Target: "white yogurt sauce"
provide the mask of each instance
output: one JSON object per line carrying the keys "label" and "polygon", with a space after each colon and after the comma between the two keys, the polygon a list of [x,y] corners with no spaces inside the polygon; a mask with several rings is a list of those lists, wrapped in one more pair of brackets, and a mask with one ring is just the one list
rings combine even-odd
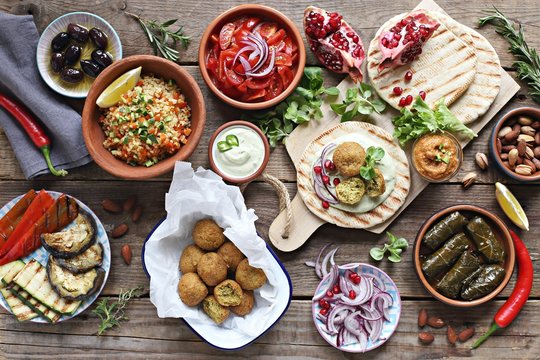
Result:
{"label": "white yogurt sauce", "polygon": [[[213,155],[214,163],[221,173],[230,178],[240,179],[248,177],[256,172],[261,166],[264,160],[265,154],[265,148],[264,143],[259,134],[254,130],[248,127],[241,125],[237,125],[226,128],[216,138],[213,145]],[[221,153],[216,145],[221,141],[226,141],[227,135],[233,135],[238,138],[239,146],[232,146],[231,149]]]}

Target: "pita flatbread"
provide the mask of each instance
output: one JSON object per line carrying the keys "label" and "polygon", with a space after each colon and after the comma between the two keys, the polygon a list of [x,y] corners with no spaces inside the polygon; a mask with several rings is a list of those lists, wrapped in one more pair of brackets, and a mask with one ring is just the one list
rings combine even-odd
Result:
{"label": "pita flatbread", "polygon": [[[361,122],[345,122],[325,131],[309,144],[303,153],[297,166],[297,172],[298,190],[305,204],[312,213],[324,220],[342,227],[351,228],[367,228],[382,223],[393,215],[403,204],[409,192],[410,184],[410,177],[408,160],[404,152],[398,144],[394,142],[392,135],[385,130],[369,123]],[[312,165],[314,160],[320,153],[323,147],[340,138],[354,132],[363,133],[363,135],[369,135],[372,140],[385,149],[386,155],[392,158],[395,168],[395,185],[391,194],[376,208],[366,213],[351,213],[332,207],[328,209],[322,208],[321,203],[314,190],[312,176]]]}
{"label": "pita flatbread", "polygon": [[[410,94],[416,98],[420,91],[425,91],[427,95],[425,100],[431,107],[439,98],[444,98],[447,106],[456,101],[470,86],[475,78],[477,62],[477,57],[474,49],[471,45],[473,41],[469,34],[464,34],[466,42],[461,39],[447,26],[449,17],[441,13],[437,13],[437,18],[441,24],[435,31],[432,36],[423,46],[423,53],[412,63],[396,67],[387,68],[379,72],[379,67],[382,57],[378,44],[379,35],[390,28],[400,19],[408,15],[404,13],[396,16],[385,23],[378,31],[375,37],[370,43],[368,55],[367,71],[371,82],[379,95],[393,107],[399,110],[399,99]],[[404,76],[407,71],[411,71],[414,75],[410,82],[405,83]],[[393,88],[397,86],[403,87],[403,92],[400,96],[393,94]],[[435,18],[431,11],[425,10],[426,14]]]}

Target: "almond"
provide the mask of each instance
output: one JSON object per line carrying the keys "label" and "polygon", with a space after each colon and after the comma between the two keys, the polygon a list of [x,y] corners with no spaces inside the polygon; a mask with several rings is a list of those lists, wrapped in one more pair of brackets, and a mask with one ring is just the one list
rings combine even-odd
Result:
{"label": "almond", "polygon": [[447,338],[449,343],[453,345],[457,342],[458,338],[458,336],[455,330],[452,326],[448,325],[447,332]]}
{"label": "almond", "polygon": [[534,157],[537,157],[535,158],[540,159],[540,146],[536,146],[533,150]]}
{"label": "almond", "polygon": [[488,168],[489,164],[487,157],[484,153],[478,152],[477,154],[476,152],[475,159],[476,163],[481,170],[485,170]]}
{"label": "almond", "polygon": [[423,327],[427,324],[428,314],[427,310],[423,308],[421,309],[420,310],[418,316],[418,326],[422,328]]}
{"label": "almond", "polygon": [[506,126],[501,128],[498,134],[498,138],[503,138],[509,133],[513,130],[512,129],[510,126]]}
{"label": "almond", "polygon": [[521,129],[521,133],[524,134],[529,135],[534,137],[536,133],[535,129],[534,129],[530,126],[523,126]]}
{"label": "almond", "polygon": [[520,156],[524,156],[527,146],[526,142],[522,140],[520,140],[517,145],[518,155]]}
{"label": "almond", "polygon": [[518,119],[518,123],[521,125],[526,125],[524,126],[531,125],[533,122],[534,121],[530,118],[526,116],[520,116]]}
{"label": "almond", "polygon": [[535,173],[537,171],[536,166],[532,161],[526,158],[523,160],[523,164],[530,167],[531,169],[531,173]]}
{"label": "almond", "polygon": [[109,199],[105,199],[101,203],[104,210],[111,213],[121,213],[122,211],[122,206],[117,202],[113,200]]}
{"label": "almond", "polygon": [[142,213],[142,211],[143,209],[141,205],[139,205],[135,207],[131,215],[131,220],[136,223],[140,220]]}
{"label": "almond", "polygon": [[430,344],[434,341],[434,337],[431,333],[427,332],[421,332],[418,334],[418,338],[421,343],[426,345]]}
{"label": "almond", "polygon": [[508,161],[503,161],[503,165],[510,170],[512,170],[513,172],[514,166],[511,166]]}
{"label": "almond", "polygon": [[123,258],[126,265],[130,265],[131,263],[132,258],[132,254],[130,246],[128,244],[124,244],[121,250],[121,254]]}
{"label": "almond", "polygon": [[536,133],[534,137],[535,141],[534,140],[535,145],[540,145],[540,131]]}
{"label": "almond", "polygon": [[460,342],[464,342],[471,338],[475,333],[475,329],[472,327],[467,327],[458,334],[458,338]]}
{"label": "almond", "polygon": [[537,171],[540,171],[540,160],[536,158],[533,158],[532,161],[534,164]]}
{"label": "almond", "polygon": [[129,229],[127,224],[125,222],[114,227],[110,234],[112,238],[117,238],[121,237],[127,233],[128,229]]}
{"label": "almond", "polygon": [[137,197],[134,195],[132,195],[123,202],[123,210],[126,212],[130,212],[135,206],[137,202]]}
{"label": "almond", "polygon": [[505,135],[504,139],[507,143],[511,143],[517,139],[520,134],[520,132],[517,128],[516,130],[512,130],[512,131]]}
{"label": "almond", "polygon": [[508,153],[501,153],[500,156],[501,160],[506,161],[504,160],[508,160]]}
{"label": "almond", "polygon": [[514,170],[516,173],[521,175],[528,176],[532,174],[533,172],[532,168],[530,166],[522,164],[519,165],[518,164]]}
{"label": "almond", "polygon": [[429,318],[428,316],[427,325],[428,325],[433,328],[441,328],[445,326],[446,324],[444,320],[442,318],[438,317],[430,316]]}
{"label": "almond", "polygon": [[512,149],[508,154],[508,161],[510,165],[512,167],[516,165],[519,155],[519,153],[517,149]]}

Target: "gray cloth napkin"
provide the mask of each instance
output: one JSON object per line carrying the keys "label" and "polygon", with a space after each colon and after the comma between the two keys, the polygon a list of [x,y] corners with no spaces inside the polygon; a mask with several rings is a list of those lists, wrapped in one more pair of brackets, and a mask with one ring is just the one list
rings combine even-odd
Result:
{"label": "gray cloth napkin", "polygon": [[[48,87],[39,74],[36,62],[36,52],[39,35],[32,16],[18,16],[4,13],[0,13],[0,91],[25,106],[40,120],[51,140],[51,156],[53,164],[59,169],[68,169],[84,165],[92,161],[85,146],[82,135],[81,122],[81,116],[64,102],[61,96]],[[0,125],[5,132],[26,178],[30,179],[43,174],[49,173],[45,160],[40,150],[36,148],[17,121],[0,106]]]}

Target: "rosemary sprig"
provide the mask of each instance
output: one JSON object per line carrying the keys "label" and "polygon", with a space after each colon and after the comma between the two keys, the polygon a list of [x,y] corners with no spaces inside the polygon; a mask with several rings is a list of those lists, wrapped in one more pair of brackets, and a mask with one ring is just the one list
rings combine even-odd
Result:
{"label": "rosemary sprig", "polygon": [[510,45],[509,50],[517,59],[513,66],[517,68],[517,73],[519,78],[527,82],[530,88],[529,92],[533,100],[540,103],[540,59],[537,52],[534,48],[529,47],[525,40],[523,24],[518,23],[517,26],[501,12],[496,8],[492,11],[486,11],[489,15],[479,19],[479,25],[482,26],[489,23],[495,26],[496,32],[506,38]]}
{"label": "rosemary sprig", "polygon": [[[183,48],[187,49],[191,41],[190,37],[185,35],[183,26],[181,26],[175,31],[170,30],[169,27],[176,23],[179,19],[173,19],[160,23],[155,20],[147,20],[135,14],[125,11],[126,14],[137,19],[154,50],[154,55],[160,55],[169,60],[176,62],[179,58],[179,51],[175,49],[177,42],[180,42]],[[168,45],[172,42],[172,46]]]}
{"label": "rosemary sprig", "polygon": [[137,287],[125,290],[121,290],[117,300],[111,302],[107,299],[103,299],[98,302],[96,308],[92,312],[98,316],[101,320],[98,330],[97,335],[101,335],[106,331],[116,326],[119,326],[121,321],[128,321],[129,319],[125,315],[124,311],[130,299],[141,296],[144,289],[142,285]]}

